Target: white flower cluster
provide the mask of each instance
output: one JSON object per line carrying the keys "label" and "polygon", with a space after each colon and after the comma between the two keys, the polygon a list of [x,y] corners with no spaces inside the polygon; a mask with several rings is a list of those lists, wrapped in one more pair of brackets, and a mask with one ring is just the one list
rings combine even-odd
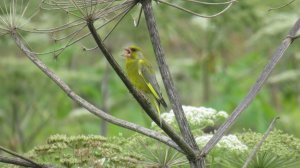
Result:
{"label": "white flower cluster", "polygon": [[[187,106],[182,106],[187,119],[191,127],[195,128],[200,129],[204,128],[208,126],[213,126],[225,120],[228,116],[228,114],[226,112],[222,111],[218,111],[212,108],[201,107]],[[162,119],[163,119],[169,124],[176,126],[176,120],[172,109],[170,112],[168,112],[161,114]]]}
{"label": "white flower cluster", "polygon": [[[228,136],[223,136],[222,138],[217,144],[214,148],[214,150],[226,150],[239,153],[242,152],[246,152],[248,149],[248,147],[240,141],[237,137],[238,136],[232,135],[226,135]],[[205,134],[207,135],[203,135],[195,138],[197,143],[200,147],[204,147],[205,144],[211,139],[213,135],[209,134]]]}

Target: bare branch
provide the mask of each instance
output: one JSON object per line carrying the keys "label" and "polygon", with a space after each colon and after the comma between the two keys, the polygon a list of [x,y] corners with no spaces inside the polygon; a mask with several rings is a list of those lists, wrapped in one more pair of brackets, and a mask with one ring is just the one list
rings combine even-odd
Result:
{"label": "bare branch", "polygon": [[180,6],[172,3],[170,3],[166,1],[162,0],[158,0],[158,2],[162,2],[161,3],[169,6],[183,11],[199,17],[206,18],[211,18],[216,17],[222,14],[228,10],[233,4],[233,3],[237,1],[235,0],[231,0],[225,8],[219,12],[212,15],[202,15],[186,8]]}
{"label": "bare branch", "polygon": [[6,157],[2,156],[0,156],[0,162],[3,163],[16,165],[26,167],[34,167],[34,166],[33,164],[23,160],[11,158]]}
{"label": "bare branch", "polygon": [[287,36],[282,42],[274,53],[257,80],[244,99],[235,109],[225,123],[221,126],[210,140],[203,149],[201,153],[202,156],[204,156],[209,153],[209,152],[218,142],[223,136],[228,129],[233,125],[240,114],[245,110],[255,97],[260,90],[270,74],[277,64],[282,57],[286,50],[290,45],[296,38],[297,36],[297,32],[299,31],[300,27],[300,17],[289,32]]}
{"label": "bare branch", "polygon": [[15,165],[24,167],[39,168],[56,168],[55,166],[49,165],[39,165],[39,167],[36,166],[29,162],[19,159],[12,158],[1,156],[0,157],[0,162],[3,163]]}
{"label": "bare branch", "polygon": [[269,127],[260,141],[259,141],[251,152],[244,164],[242,168],[247,168],[252,160],[253,160],[254,157],[259,150],[262,145],[265,141],[266,139],[269,135],[273,129],[277,120],[280,118],[278,117],[277,117],[273,119],[269,126]]}
{"label": "bare branch", "polygon": [[107,49],[104,44],[97,32],[96,27],[95,29],[94,25],[92,21],[87,23],[90,31],[96,43],[101,51],[112,67],[126,86],[131,93],[148,115],[174,142],[189,156],[195,156],[193,149],[179,136],[177,134],[173,128],[168,125],[165,121],[161,120],[157,114],[157,113],[153,108],[149,101],[139,92],[136,90],[127,77],[124,73],[122,69],[111,54]]}
{"label": "bare branch", "polygon": [[39,164],[35,162],[34,161],[27,158],[5,148],[1,146],[0,147],[0,151],[2,151],[15,157],[17,158],[10,158],[2,156],[0,156],[0,162],[10,164],[22,166],[26,167],[39,168],[49,168],[54,166],[51,166]]}
{"label": "bare branch", "polygon": [[161,45],[159,34],[157,28],[155,19],[151,3],[151,0],[142,0],[142,5],[147,25],[151,40],[155,54],[156,58],[160,71],[164,84],[166,90],[169,98],[178,124],[182,135],[183,135],[184,139],[195,151],[199,150],[198,146],[190,130],[188,123],[181,105],[179,97],[177,93],[168,67],[165,58],[163,49]]}
{"label": "bare branch", "polygon": [[160,141],[179,151],[179,153],[183,151],[169,138],[157,132],[143,127],[130,122],[125,121],[112,116],[104,112],[88,102],[84,99],[78,95],[58,76],[53,72],[31,51],[29,49],[24,43],[17,33],[18,32],[11,32],[11,35],[17,45],[28,58],[42,71],[60,87],[71,99],[85,108],[93,114],[109,122],[114,124],[131,130],[137,132],[155,139]]}

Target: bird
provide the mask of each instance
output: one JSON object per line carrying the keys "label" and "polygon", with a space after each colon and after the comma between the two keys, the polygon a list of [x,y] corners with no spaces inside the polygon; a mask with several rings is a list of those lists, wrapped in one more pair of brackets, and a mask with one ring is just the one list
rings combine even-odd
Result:
{"label": "bird", "polygon": [[133,45],[130,46],[124,49],[125,65],[125,69],[128,77],[130,81],[137,90],[142,92],[147,97],[150,102],[155,108],[159,115],[159,118],[161,112],[160,108],[162,105],[165,109],[167,108],[167,104],[164,99],[161,92],[159,85],[156,78],[154,69],[151,64],[145,57],[140,47]]}

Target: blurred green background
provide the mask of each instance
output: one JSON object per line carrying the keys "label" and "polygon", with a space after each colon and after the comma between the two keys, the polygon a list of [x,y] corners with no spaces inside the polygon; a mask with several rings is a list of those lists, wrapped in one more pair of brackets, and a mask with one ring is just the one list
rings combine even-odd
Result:
{"label": "blurred green background", "polygon": [[[255,0],[248,1],[242,0],[233,5],[227,12],[215,18],[209,19],[199,18],[162,4],[153,3],[162,42],[177,90],[184,105],[201,106],[211,107],[231,113],[247,93],[264,67],[271,55],[300,15],[297,7],[300,3],[296,2],[282,9],[268,11],[271,7],[276,7],[288,2],[271,0],[267,1]],[[119,135],[130,136],[134,132],[109,124],[107,130],[100,119],[87,112],[68,98],[54,83],[43,74],[17,49],[14,43],[8,36],[3,36],[0,41],[0,145],[19,151],[27,151],[36,145],[41,144],[52,134],[65,134],[69,135],[88,134],[106,134],[110,136]],[[89,37],[82,40],[77,44],[69,47],[56,58],[51,54],[39,56],[44,62],[67,82],[77,93],[97,106],[115,116],[144,126],[149,127],[151,122],[110,67],[99,50],[85,51],[83,47],[95,47],[93,39]],[[276,68],[272,75],[255,100],[241,116],[231,131],[240,131],[245,128],[260,132],[264,132],[274,116],[278,115],[282,118],[278,122],[277,127],[300,138],[300,88],[299,84],[300,68],[300,55],[299,42],[295,41]],[[133,18],[137,17],[139,10],[136,6],[121,22],[116,29],[105,42],[119,63],[124,67],[124,61],[121,56],[123,48],[131,44],[137,44],[144,50],[144,54],[155,64],[153,52],[143,16],[139,26],[135,28]],[[42,10],[27,26],[41,29],[59,26],[70,20],[70,16],[63,12],[53,12]],[[40,52],[50,51],[64,45],[64,43],[54,43],[51,35],[22,32],[23,37],[35,51]],[[193,5],[184,1],[180,2],[185,6],[207,15],[215,13],[225,7]],[[33,13],[37,10],[38,2],[30,2],[29,12]],[[99,31],[104,34],[110,31],[111,26],[107,26]],[[160,84],[163,86],[160,78],[157,73]],[[66,30],[62,34],[71,33]],[[82,34],[89,32],[85,29]]]}

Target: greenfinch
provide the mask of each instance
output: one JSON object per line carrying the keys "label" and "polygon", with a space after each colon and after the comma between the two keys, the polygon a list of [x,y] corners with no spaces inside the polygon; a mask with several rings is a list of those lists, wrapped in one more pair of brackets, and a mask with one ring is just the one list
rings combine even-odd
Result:
{"label": "greenfinch", "polygon": [[156,79],[155,72],[149,61],[145,58],[140,48],[136,46],[131,46],[127,48],[126,48],[124,53],[125,61],[126,72],[128,76],[129,79],[136,89],[144,93],[144,94],[150,101],[152,103],[160,116],[160,108],[161,104],[164,108],[167,108],[167,105],[161,94],[160,88]]}

